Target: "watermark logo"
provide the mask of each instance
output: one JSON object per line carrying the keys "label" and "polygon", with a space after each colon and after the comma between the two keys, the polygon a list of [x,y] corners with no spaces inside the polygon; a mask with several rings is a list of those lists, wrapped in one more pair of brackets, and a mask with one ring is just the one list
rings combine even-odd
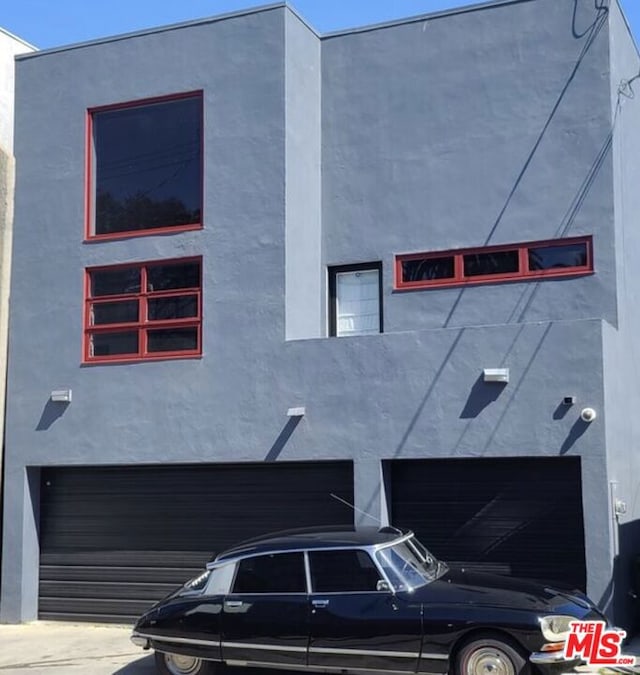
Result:
{"label": "watermark logo", "polygon": [[564,658],[568,660],[583,659],[588,665],[607,666],[623,665],[631,666],[635,664],[635,657],[621,654],[622,643],[626,635],[626,631],[607,628],[605,621],[573,621],[570,625],[570,630],[564,647]]}

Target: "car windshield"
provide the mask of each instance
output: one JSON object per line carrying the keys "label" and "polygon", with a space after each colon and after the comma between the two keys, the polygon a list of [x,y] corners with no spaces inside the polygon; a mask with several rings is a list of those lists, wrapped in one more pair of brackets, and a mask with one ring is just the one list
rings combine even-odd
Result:
{"label": "car windshield", "polygon": [[414,536],[407,540],[389,547],[379,549],[376,553],[377,559],[395,591],[410,591],[417,587],[424,585],[440,577],[447,570],[447,566],[432,555]]}

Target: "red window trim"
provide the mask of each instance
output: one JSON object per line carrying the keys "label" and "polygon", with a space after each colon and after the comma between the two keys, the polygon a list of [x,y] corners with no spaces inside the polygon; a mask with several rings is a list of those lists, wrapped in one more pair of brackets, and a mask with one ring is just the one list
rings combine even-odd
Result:
{"label": "red window trim", "polygon": [[[577,237],[545,240],[513,244],[406,254],[396,254],[394,263],[394,290],[407,290],[431,288],[456,287],[489,283],[581,276],[593,273],[593,239],[590,235]],[[574,244],[581,243],[586,244],[587,258],[587,265],[543,270],[528,270],[528,250],[532,248],[550,247]],[[501,251],[517,251],[519,258],[519,271],[511,273],[471,276],[464,276],[464,255],[489,253]],[[405,282],[402,278],[402,263],[406,261],[434,259],[452,256],[454,263],[454,277],[429,280],[409,281]]]}
{"label": "red window trim", "polygon": [[[95,364],[151,361],[173,359],[198,358],[202,356],[202,277],[203,271],[202,256],[154,260],[86,268],[84,277],[83,332],[83,364]],[[185,263],[198,262],[200,266],[200,275],[197,288],[183,288],[164,291],[148,291],[146,281],[147,268],[155,266]],[[141,274],[140,292],[91,297],[91,273],[117,270],[119,269],[140,269]],[[197,328],[197,348],[192,350],[153,352],[147,352],[147,335],[149,331],[181,327]],[[197,311],[194,317],[149,321],[147,317],[148,299],[186,296],[197,296]],[[91,336],[95,334],[114,333],[134,330],[138,331],[138,352],[131,354],[117,354],[106,356],[91,356]],[[139,320],[134,322],[90,325],[91,305],[129,300],[139,302]]]}
{"label": "red window trim", "polygon": [[100,112],[132,108],[190,98],[200,98],[201,129],[204,131],[204,115],[203,90],[192,91],[134,100],[89,108],[86,115],[85,162],[85,228],[84,239],[85,243],[125,239],[137,237],[184,232],[203,229],[204,185],[204,132],[201,136],[200,171],[200,193],[201,199],[200,210],[201,218],[200,222],[191,224],[139,230],[133,230],[104,234],[93,234],[94,219],[93,214],[94,201],[93,168],[94,151],[93,140],[93,115]]}

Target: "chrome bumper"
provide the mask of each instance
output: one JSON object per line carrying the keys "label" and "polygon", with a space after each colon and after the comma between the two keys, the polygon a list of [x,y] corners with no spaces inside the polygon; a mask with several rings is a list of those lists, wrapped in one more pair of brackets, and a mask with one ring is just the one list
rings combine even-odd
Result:
{"label": "chrome bumper", "polygon": [[574,665],[580,661],[568,661],[564,659],[563,651],[557,652],[535,652],[530,655],[529,660],[535,665],[554,665],[562,663],[570,664]]}
{"label": "chrome bumper", "polygon": [[150,644],[148,638],[142,636],[134,632],[130,637],[133,644],[146,650],[150,648]]}

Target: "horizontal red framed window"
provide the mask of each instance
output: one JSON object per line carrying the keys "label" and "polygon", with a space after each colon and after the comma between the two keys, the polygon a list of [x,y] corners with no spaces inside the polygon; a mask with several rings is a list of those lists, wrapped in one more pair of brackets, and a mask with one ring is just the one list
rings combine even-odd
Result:
{"label": "horizontal red framed window", "polygon": [[401,254],[395,256],[395,289],[400,290],[453,286],[581,275],[593,272],[592,236],[584,236],[515,244],[433,252]]}
{"label": "horizontal red framed window", "polygon": [[199,356],[201,352],[202,296],[202,258],[187,258],[103,267],[89,268],[85,271],[84,363],[176,358]]}
{"label": "horizontal red framed window", "polygon": [[147,99],[90,109],[87,118],[86,203],[86,240],[99,240],[197,229],[202,227],[203,155],[203,115],[202,92],[190,92],[159,98]]}

